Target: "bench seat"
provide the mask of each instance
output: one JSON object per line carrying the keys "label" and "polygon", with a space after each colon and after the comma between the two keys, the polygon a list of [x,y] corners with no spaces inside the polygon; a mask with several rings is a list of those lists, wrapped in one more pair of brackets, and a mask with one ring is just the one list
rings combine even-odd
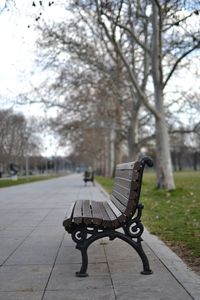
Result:
{"label": "bench seat", "polygon": [[86,200],[81,200],[76,202],[74,202],[69,211],[69,215],[67,216],[63,222],[64,227],[69,230],[77,225],[84,224],[88,226],[93,226],[97,225],[104,228],[118,228],[120,225],[118,218],[116,218],[116,215],[118,215],[121,221],[125,220],[125,216],[121,214],[121,213],[117,208],[113,206],[111,202],[94,201]]}

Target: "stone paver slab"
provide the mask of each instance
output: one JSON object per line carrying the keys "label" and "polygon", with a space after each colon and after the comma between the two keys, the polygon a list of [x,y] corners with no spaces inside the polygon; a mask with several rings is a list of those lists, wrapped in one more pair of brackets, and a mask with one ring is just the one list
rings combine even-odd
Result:
{"label": "stone paver slab", "polygon": [[9,292],[13,291],[18,292],[27,292],[40,291],[44,290],[45,287],[52,268],[52,266],[32,265],[29,266],[1,266],[0,271],[0,292]]}
{"label": "stone paver slab", "polygon": [[41,300],[42,298],[43,292],[36,292],[24,291],[22,292],[0,292],[0,300]]}
{"label": "stone paver slab", "polygon": [[[166,300],[176,299],[181,300],[189,300],[193,299],[190,296],[179,284],[171,275],[159,261],[159,263],[152,260],[151,266],[154,272],[152,275],[143,275],[139,273],[140,269],[138,263],[133,261],[118,261],[120,262],[115,261],[109,262],[110,271],[117,299],[130,299],[134,294],[134,298],[140,300],[147,298],[153,300],[155,299]],[[174,295],[174,291],[176,291],[176,295]]]}
{"label": "stone paver slab", "polygon": [[10,258],[6,261],[5,265],[10,265],[8,266],[15,265],[52,265],[54,262],[57,254],[58,248],[59,247],[46,247],[42,246],[41,247],[39,243],[32,246],[29,246],[23,245],[16,250]]}
{"label": "stone paver slab", "polygon": [[53,270],[47,289],[48,290],[62,290],[66,291],[71,290],[78,292],[85,289],[90,291],[90,296],[92,296],[95,290],[95,292],[98,290],[108,289],[112,290],[112,285],[107,264],[103,263],[99,263],[95,264],[88,264],[88,270],[89,276],[85,278],[81,278],[75,277],[75,272],[80,270],[80,264],[74,264],[56,265]]}
{"label": "stone paver slab", "polygon": [[[75,243],[69,244],[71,246],[66,246],[66,242],[67,244],[66,240],[65,243],[63,243],[60,249],[56,262],[56,264],[78,263],[81,263],[81,253],[79,250],[75,249]],[[102,262],[106,263],[107,261],[105,254],[104,247],[98,242],[97,242],[93,244],[88,248],[88,257],[89,263],[97,263]]]}
{"label": "stone paver slab", "polygon": [[113,290],[109,288],[108,290],[107,288],[101,289],[97,289],[99,288],[94,289],[90,289],[86,287],[85,288],[77,290],[53,291],[48,291],[45,293],[44,300],[116,300],[115,295]]}

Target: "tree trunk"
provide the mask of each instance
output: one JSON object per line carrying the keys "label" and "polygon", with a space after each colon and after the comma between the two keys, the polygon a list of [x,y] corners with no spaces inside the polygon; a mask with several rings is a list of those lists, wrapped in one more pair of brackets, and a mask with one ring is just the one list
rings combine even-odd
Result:
{"label": "tree trunk", "polygon": [[166,123],[164,117],[161,119],[156,120],[156,150],[157,154],[156,159],[156,166],[157,184],[157,188],[164,188],[168,190],[171,190],[175,188],[175,186],[173,176],[171,158],[170,154],[169,147],[168,133]]}
{"label": "tree trunk", "polygon": [[193,170],[196,171],[197,171],[198,159],[198,153],[196,150],[193,155]]}
{"label": "tree trunk", "polygon": [[112,178],[114,174],[115,164],[115,159],[116,161],[115,154],[115,138],[116,134],[115,133],[115,129],[111,128],[110,131],[109,136],[110,134],[110,175]]}
{"label": "tree trunk", "polygon": [[154,88],[154,97],[156,109],[160,115],[155,117],[156,127],[156,164],[157,186],[159,188],[164,188],[170,190],[175,188],[172,169],[172,165],[171,161],[169,139],[165,116],[163,102],[163,85],[162,62],[162,25],[162,17],[158,7],[156,1],[153,1],[152,28],[153,26],[151,55],[152,57],[152,73]]}
{"label": "tree trunk", "polygon": [[132,114],[131,123],[128,132],[128,155],[129,161],[133,161],[136,160],[138,152],[138,110],[135,108],[136,109],[132,110]]}

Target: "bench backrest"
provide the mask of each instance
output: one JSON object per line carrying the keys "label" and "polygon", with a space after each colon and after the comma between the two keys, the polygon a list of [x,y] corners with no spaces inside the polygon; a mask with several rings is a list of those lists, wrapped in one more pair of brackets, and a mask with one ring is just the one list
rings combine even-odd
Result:
{"label": "bench backrest", "polygon": [[128,163],[120,164],[116,166],[115,176],[115,180],[112,193],[110,199],[120,212],[127,217],[132,216],[135,212],[139,201],[142,181],[143,173],[144,168],[146,163],[150,167],[154,166],[153,165],[152,159],[148,157],[145,157],[140,160],[133,162]]}

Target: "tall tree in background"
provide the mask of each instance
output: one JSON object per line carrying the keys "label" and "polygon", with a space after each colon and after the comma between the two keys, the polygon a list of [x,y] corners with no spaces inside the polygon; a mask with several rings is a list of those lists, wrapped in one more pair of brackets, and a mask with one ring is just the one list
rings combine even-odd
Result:
{"label": "tall tree in background", "polygon": [[9,163],[23,163],[24,158],[28,152],[28,155],[34,154],[38,155],[39,151],[39,142],[38,138],[34,134],[34,122],[32,119],[32,125],[30,126],[25,118],[22,114],[16,113],[11,109],[6,109],[4,110],[0,110],[0,161],[1,169],[6,169]]}
{"label": "tall tree in background", "polygon": [[[161,188],[172,189],[175,187],[172,170],[168,132],[165,116],[164,101],[164,90],[172,76],[184,58],[195,50],[199,48],[199,33],[195,26],[189,26],[191,18],[195,18],[199,12],[191,6],[191,0],[186,7],[187,1],[158,1],[158,0],[134,2],[121,0],[117,1],[111,1],[95,0],[95,6],[89,1],[76,1],[75,5],[80,6],[86,13],[88,9],[95,9],[99,25],[103,30],[108,39],[120,57],[128,73],[133,86],[140,100],[143,104],[155,117],[156,140],[156,148],[157,158],[156,162],[157,178],[157,187]],[[127,57],[131,57],[122,48],[119,42],[118,36],[121,31],[125,32],[128,39],[133,39],[140,49],[144,50],[149,59],[150,68],[154,93],[153,102],[147,93],[143,90],[135,72],[135,68],[128,62]],[[145,41],[145,35],[141,35],[139,24],[142,19],[150,19],[150,24],[146,27],[148,39]],[[137,14],[138,16],[138,28],[132,27],[129,19]]]}

